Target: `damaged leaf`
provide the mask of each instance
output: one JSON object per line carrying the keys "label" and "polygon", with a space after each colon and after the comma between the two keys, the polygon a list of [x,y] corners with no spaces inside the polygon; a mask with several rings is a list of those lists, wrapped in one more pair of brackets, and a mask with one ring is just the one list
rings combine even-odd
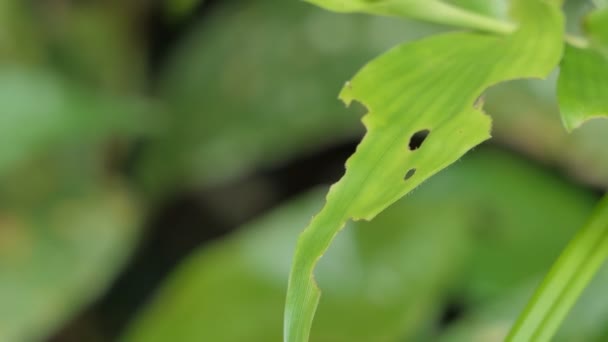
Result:
{"label": "damaged leaf", "polygon": [[[514,0],[513,17],[522,24],[518,31],[508,36],[494,36],[463,32],[436,36],[416,42],[399,46],[368,64],[343,89],[340,98],[348,105],[354,100],[361,102],[370,111],[362,120],[368,132],[354,154],[348,161],[344,177],[330,189],[325,206],[301,235],[298,241],[289,280],[284,323],[285,341],[307,341],[320,294],[313,275],[316,263],[325,252],[338,231],[350,220],[370,219],[434,174],[454,162],[469,150],[490,137],[490,118],[473,105],[485,89],[499,82],[517,78],[545,77],[559,61],[562,52],[563,18],[558,6],[544,1]],[[428,131],[424,140],[413,150],[409,148],[412,137],[422,130]]]}

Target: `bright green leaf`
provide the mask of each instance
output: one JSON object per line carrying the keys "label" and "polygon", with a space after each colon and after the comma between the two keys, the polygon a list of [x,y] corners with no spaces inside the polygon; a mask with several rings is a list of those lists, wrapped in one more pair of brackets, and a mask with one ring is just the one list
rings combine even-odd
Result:
{"label": "bright green leaf", "polygon": [[592,48],[579,48],[571,46],[567,46],[561,66],[561,70],[558,85],[558,94],[561,114],[563,123],[568,131],[572,131],[591,119],[608,116],[608,57],[599,51]]}
{"label": "bright green leaf", "polygon": [[[563,19],[558,7],[542,1],[521,1],[514,2],[513,16],[521,23],[521,29],[509,37],[498,37],[468,33],[447,34],[400,46],[368,64],[342,91],[341,97],[347,104],[354,100],[360,101],[370,112],[362,119],[368,131],[356,152],[347,162],[345,175],[329,192],[325,206],[302,234],[298,242],[290,276],[285,313],[285,341],[306,341],[320,296],[313,274],[315,264],[327,249],[332,239],[349,219],[370,219],[432,175],[454,162],[471,148],[489,138],[490,120],[473,104],[487,87],[505,80],[527,77],[545,77],[558,63],[562,50]],[[411,148],[414,135],[423,132],[429,133],[420,147]]]}
{"label": "bright green leaf", "polygon": [[570,132],[578,128],[591,119],[608,116],[608,9],[600,9],[589,14],[585,19],[585,31],[591,41],[584,46],[567,46],[560,68],[560,74],[557,89],[562,120],[566,129]]}

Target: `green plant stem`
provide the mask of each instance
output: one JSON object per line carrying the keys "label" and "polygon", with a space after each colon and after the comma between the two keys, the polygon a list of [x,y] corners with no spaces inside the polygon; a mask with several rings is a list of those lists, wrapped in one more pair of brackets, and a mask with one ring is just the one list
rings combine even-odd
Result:
{"label": "green plant stem", "polygon": [[[451,26],[473,29],[488,32],[502,34],[508,34],[514,32],[517,27],[514,23],[504,21],[494,18],[486,16],[451,5],[441,1],[428,1],[416,8],[412,8],[408,3],[404,11],[404,16]],[[397,5],[390,10],[393,13],[399,14],[400,7]]]}
{"label": "green plant stem", "polygon": [[[496,18],[486,16],[470,11],[439,1],[434,1],[431,3],[426,3],[425,6],[432,6],[432,11],[427,7],[421,7],[420,12],[407,8],[403,9],[403,16],[416,18],[416,19],[428,21],[449,26],[464,28],[499,34],[511,34],[518,28],[515,23],[500,20]],[[566,33],[564,39],[567,43],[580,48],[585,48],[589,46],[589,42],[586,38],[576,35]],[[401,8],[397,7],[389,9],[395,13],[399,13]],[[555,0],[556,3],[560,4],[563,2]]]}
{"label": "green plant stem", "polygon": [[571,241],[550,271],[513,327],[506,341],[511,342],[535,341],[536,342],[549,341],[556,332],[562,322],[582,292],[608,257],[608,194],[601,201],[587,224]]}

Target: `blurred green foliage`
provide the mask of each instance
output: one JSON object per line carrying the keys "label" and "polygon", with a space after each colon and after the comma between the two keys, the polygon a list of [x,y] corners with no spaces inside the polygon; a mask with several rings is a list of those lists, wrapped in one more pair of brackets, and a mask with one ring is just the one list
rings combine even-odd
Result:
{"label": "blurred green foliage", "polygon": [[[187,1],[163,1],[162,14],[181,13],[166,20],[178,27],[180,18],[192,17],[190,24],[160,52],[154,50],[160,37],[149,34],[160,23],[150,21],[156,5],[145,1],[34,1],[6,0],[0,2],[0,342],[45,341],[109,288],[139,242],[149,234],[146,223],[170,193],[198,192],[218,184],[228,184],[257,170],[283,165],[300,156],[311,155],[360,135],[359,110],[347,110],[336,99],[338,91],[362,64],[397,43],[445,30],[436,26],[384,18],[334,15],[297,1],[215,1],[199,20],[198,7]],[[408,337],[421,340],[456,335],[461,330],[479,336],[509,327],[505,317],[513,319],[537,280],[588,213],[596,197],[515,157],[483,149],[399,203],[377,220],[346,230],[319,268],[319,281],[326,291],[314,332],[316,340]],[[279,340],[286,276],[295,237],[321,203],[316,191],[261,218],[224,240],[204,246],[178,268],[124,338],[133,341],[149,338],[235,340]],[[563,133],[551,91],[555,82],[516,82],[492,89],[485,100],[494,119],[496,140],[588,184],[608,186],[608,151],[604,148],[608,125],[599,121],[569,136]],[[562,333],[574,339],[605,341],[605,306],[597,299],[606,277],[601,276]],[[467,316],[445,328],[437,324],[445,303],[455,298],[465,303]],[[458,0],[458,4],[503,17],[504,2]],[[217,210],[219,215],[236,215],[239,200]],[[570,1],[571,13],[578,13],[578,1]]]}
{"label": "blurred green foliage", "polygon": [[171,188],[177,181],[188,184],[206,184],[215,183],[241,175],[255,165],[269,165],[284,160],[295,151],[310,152],[346,137],[358,135],[361,130],[356,114],[347,111],[337,99],[337,91],[358,67],[374,55],[405,38],[415,38],[438,30],[428,26],[415,26],[397,21],[363,17],[337,16],[298,2],[288,3],[273,0],[257,2],[231,2],[215,10],[213,16],[202,23],[177,47],[161,77],[160,91],[174,112],[166,134],[152,143],[141,165],[142,178],[151,187]]}
{"label": "blurred green foliage", "polygon": [[[357,341],[436,340],[443,337],[438,315],[445,302],[455,297],[474,312],[486,302],[499,301],[513,290],[533,282],[548,268],[577,228],[582,224],[593,207],[596,197],[498,150],[483,149],[464,158],[463,162],[435,177],[413,194],[395,204],[371,222],[353,223],[343,231],[319,265],[317,277],[324,292],[311,337],[311,341]],[[174,338],[181,341],[240,341],[245,338],[255,341],[276,341],[281,337],[283,300],[290,259],[299,230],[319,208],[324,189],[307,195],[244,227],[239,234],[200,251],[186,260],[135,324],[125,341],[164,341]],[[479,327],[479,331],[465,328],[469,336],[458,341],[472,341],[469,337],[484,333],[483,329],[500,329],[494,333],[504,337],[511,321],[501,321],[493,314],[485,317],[491,324]],[[513,320],[533,288],[527,287],[519,302],[510,302],[516,313],[505,318]],[[600,322],[604,317],[588,306],[578,314]]]}

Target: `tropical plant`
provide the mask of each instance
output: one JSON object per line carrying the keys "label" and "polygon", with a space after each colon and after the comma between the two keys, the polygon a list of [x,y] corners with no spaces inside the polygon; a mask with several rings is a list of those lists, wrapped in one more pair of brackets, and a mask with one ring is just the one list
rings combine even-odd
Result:
{"label": "tropical plant", "polygon": [[[575,129],[591,118],[608,115],[608,61],[606,53],[608,37],[608,10],[598,1],[598,9],[587,17],[585,38],[566,34],[564,18],[560,8],[562,0],[511,1],[510,22],[480,15],[444,1],[418,1],[313,0],[314,4],[337,12],[356,12],[420,19],[478,31],[447,33],[400,45],[366,65],[342,90],[340,97],[348,106],[353,100],[361,103],[369,110],[363,120],[367,133],[346,165],[346,174],[329,190],[325,205],[298,239],[290,275],[284,317],[284,340],[297,342],[308,340],[320,293],[314,278],[315,266],[336,235],[349,220],[370,220],[431,176],[454,162],[469,150],[490,137],[491,121],[482,111],[484,89],[501,82],[519,78],[546,77],[560,64],[558,95],[564,126],[569,130]],[[580,293],[608,256],[608,208],[604,201],[598,208],[587,227],[571,243],[557,263],[508,337],[511,341],[545,341],[551,338]]]}
{"label": "tropical plant", "polygon": [[[221,342],[301,340],[340,342],[446,341],[453,342],[493,342],[508,337],[514,341],[540,340],[605,342],[608,338],[608,301],[603,300],[608,282],[608,267],[600,267],[606,255],[606,199],[597,204],[608,184],[608,120],[584,121],[606,115],[606,2],[523,0],[315,0],[312,4],[293,0],[32,1],[0,0],[0,342],[42,341]],[[338,102],[335,93],[361,65],[383,51],[344,86]],[[363,138],[343,177],[327,194],[330,185],[344,175],[344,162]],[[289,288],[286,335],[283,329],[288,278]],[[316,212],[316,217],[297,243],[299,234]],[[320,300],[312,275],[324,292]],[[544,282],[541,278],[558,259]]]}

